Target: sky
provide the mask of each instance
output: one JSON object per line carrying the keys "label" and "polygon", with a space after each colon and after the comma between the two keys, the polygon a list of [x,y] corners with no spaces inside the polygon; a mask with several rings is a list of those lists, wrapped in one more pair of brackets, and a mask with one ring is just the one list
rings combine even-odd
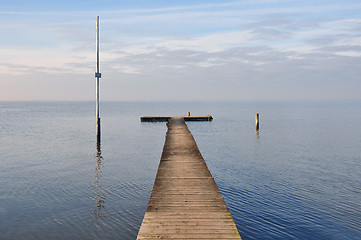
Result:
{"label": "sky", "polygon": [[96,43],[96,16],[100,17],[100,96],[102,101],[268,101],[361,100],[361,1],[357,0],[247,0],[237,1],[191,0],[174,1],[156,0],[61,0],[47,1],[35,0],[0,0],[0,56],[0,101],[90,101],[95,99]]}

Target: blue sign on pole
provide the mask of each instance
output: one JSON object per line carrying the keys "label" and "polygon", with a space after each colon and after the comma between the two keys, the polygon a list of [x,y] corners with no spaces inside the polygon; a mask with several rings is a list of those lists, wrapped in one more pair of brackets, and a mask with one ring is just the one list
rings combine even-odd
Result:
{"label": "blue sign on pole", "polygon": [[101,73],[95,73],[95,77],[97,78],[101,78]]}

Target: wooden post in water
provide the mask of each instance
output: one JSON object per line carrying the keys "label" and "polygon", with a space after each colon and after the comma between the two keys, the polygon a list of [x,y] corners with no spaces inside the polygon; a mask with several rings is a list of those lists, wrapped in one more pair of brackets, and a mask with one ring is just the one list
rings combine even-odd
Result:
{"label": "wooden post in water", "polygon": [[259,131],[259,115],[257,112],[255,117],[256,125],[256,131]]}
{"label": "wooden post in water", "polygon": [[101,78],[101,74],[99,71],[99,16],[97,16],[96,19],[96,59],[96,71],[95,75],[96,79],[96,124],[97,140],[97,144],[100,145],[101,133],[100,121],[99,110],[99,79]]}

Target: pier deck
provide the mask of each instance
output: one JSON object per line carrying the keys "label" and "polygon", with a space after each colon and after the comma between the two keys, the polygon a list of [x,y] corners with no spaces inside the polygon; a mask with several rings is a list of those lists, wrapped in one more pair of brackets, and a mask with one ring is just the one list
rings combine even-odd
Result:
{"label": "pier deck", "polygon": [[[144,116],[146,117],[141,117],[141,122],[164,122],[168,121],[173,117],[167,116]],[[181,118],[184,118],[184,121],[212,121],[213,119],[214,118],[210,115],[206,116],[186,116]]]}
{"label": "pier deck", "polygon": [[168,129],[162,155],[154,185],[143,221],[138,234],[137,239],[241,239],[232,217],[206,164],[200,152],[192,135],[188,129],[183,117],[172,118],[168,125]]}

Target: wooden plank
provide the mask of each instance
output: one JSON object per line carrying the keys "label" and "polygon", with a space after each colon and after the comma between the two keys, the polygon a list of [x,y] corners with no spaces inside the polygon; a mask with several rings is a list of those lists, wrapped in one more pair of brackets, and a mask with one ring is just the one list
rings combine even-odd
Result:
{"label": "wooden plank", "polygon": [[200,152],[192,135],[186,126],[184,117],[171,118],[168,125],[168,129],[160,163],[155,181],[146,212],[138,234],[137,239],[241,239],[236,226],[230,213],[208,168]]}

